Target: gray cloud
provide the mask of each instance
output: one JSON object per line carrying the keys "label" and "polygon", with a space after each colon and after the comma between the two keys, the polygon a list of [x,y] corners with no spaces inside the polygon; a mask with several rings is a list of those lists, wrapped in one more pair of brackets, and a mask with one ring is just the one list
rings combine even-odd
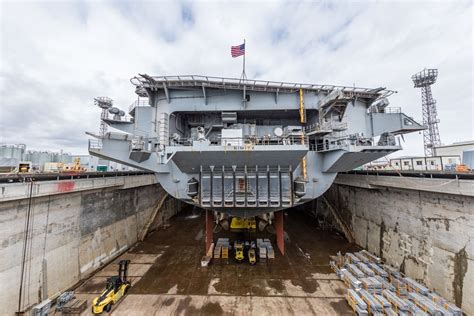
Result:
{"label": "gray cloud", "polygon": [[[421,92],[413,88],[410,76],[425,67],[439,67],[439,79],[432,89],[438,104],[441,137],[444,144],[473,138],[473,98],[472,1],[432,2],[421,1],[339,2],[240,2],[86,1],[68,2],[48,1],[26,2],[2,1],[0,5],[1,22],[0,37],[1,52],[0,77],[0,142],[27,143],[30,148],[57,150],[85,153],[87,142],[85,131],[97,131],[100,111],[92,104],[95,96],[111,96],[119,107],[126,109],[136,98],[128,79],[138,73],[163,74],[200,74],[239,77],[242,60],[230,58],[229,48],[247,38],[247,76],[261,79],[379,87],[384,86],[399,92],[390,99],[393,106],[401,106],[406,113],[421,121]],[[396,155],[422,154],[422,139],[419,134],[406,135],[405,151]]]}

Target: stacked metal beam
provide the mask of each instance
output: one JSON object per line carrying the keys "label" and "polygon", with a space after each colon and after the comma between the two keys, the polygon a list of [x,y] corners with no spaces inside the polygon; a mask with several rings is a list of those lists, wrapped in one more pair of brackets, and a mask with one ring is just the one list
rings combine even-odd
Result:
{"label": "stacked metal beam", "polygon": [[403,312],[405,313],[409,311],[409,303],[404,300],[404,299],[397,296],[393,291],[388,290],[384,290],[383,289],[382,294],[392,305],[396,312]]}
{"label": "stacked metal beam", "polygon": [[450,313],[441,306],[437,304],[428,298],[428,297],[418,293],[414,292],[410,292],[409,291],[408,296],[413,303],[415,304],[421,309],[425,312],[427,312],[431,315],[436,316],[451,315],[451,313]]}
{"label": "stacked metal beam", "polygon": [[363,301],[367,304],[368,308],[368,312],[371,314],[376,313],[383,313],[384,309],[383,305],[370,293],[364,289],[360,289],[359,293]]}
{"label": "stacked metal beam", "polygon": [[414,292],[419,293],[423,295],[426,295],[429,291],[427,288],[415,281],[410,278],[406,277],[402,279],[407,285],[407,287],[410,292]]}
{"label": "stacked metal beam", "polygon": [[389,274],[389,278],[391,279],[393,278],[398,279],[402,278],[402,276],[400,272],[394,268],[390,266],[386,265],[382,265],[382,268]]}
{"label": "stacked metal beam", "polygon": [[214,259],[220,259],[221,251],[222,246],[218,244],[217,243],[214,249]]}
{"label": "stacked metal beam", "polygon": [[347,264],[346,266],[349,271],[355,276],[358,278],[362,278],[366,275],[354,264]]}
{"label": "stacked metal beam", "polygon": [[358,268],[366,275],[372,277],[375,275],[374,271],[370,268],[369,268],[368,264],[362,262],[358,262],[360,263],[357,263]]}
{"label": "stacked metal beam", "polygon": [[372,277],[364,277],[359,279],[361,281],[362,285],[362,287],[370,293],[379,294],[381,294],[382,290],[382,285],[376,278]]}
{"label": "stacked metal beam", "polygon": [[269,239],[264,239],[263,242],[266,248],[267,256],[270,259],[274,259],[275,257],[274,249],[273,248],[271,243]]}
{"label": "stacked metal beam", "polygon": [[216,243],[216,245],[214,249],[214,259],[218,259],[223,258],[222,262],[228,262],[229,244],[229,239],[227,238],[219,238]]}
{"label": "stacked metal beam", "polygon": [[386,278],[388,277],[388,273],[380,267],[375,263],[369,263],[367,264],[375,273],[376,274],[381,277]]}
{"label": "stacked metal beam", "polygon": [[364,255],[363,253],[359,252],[353,254],[361,261],[361,262],[366,263],[370,262],[369,258]]}
{"label": "stacked metal beam", "polygon": [[407,277],[392,267],[382,264],[381,259],[365,251],[353,253],[346,253],[343,258],[341,254],[331,257],[330,266],[346,284],[348,288],[346,298],[349,304],[358,315],[425,315],[462,316],[462,310],[455,306],[413,279]]}
{"label": "stacked metal beam", "polygon": [[355,277],[346,269],[342,268],[344,269],[341,269],[341,275],[342,275],[341,279],[345,282],[347,286],[352,288],[355,289],[360,289],[361,287],[361,282]]}
{"label": "stacked metal beam", "polygon": [[427,297],[431,299],[431,300],[439,305],[443,306],[448,312],[453,314],[453,316],[461,316],[462,314],[462,310],[456,306],[435,293],[431,292],[427,294]]}
{"label": "stacked metal beam", "polygon": [[375,294],[374,296],[381,305],[383,306],[384,310],[387,309],[391,308],[391,303],[385,298],[380,294]]}
{"label": "stacked metal beam", "polygon": [[429,316],[429,314],[424,311],[417,306],[416,304],[409,300],[407,300],[409,306],[409,310],[412,315],[421,316]]}
{"label": "stacked metal beam", "polygon": [[367,305],[357,293],[356,291],[352,289],[348,289],[347,292],[346,296],[346,300],[356,313],[358,316],[368,315],[367,309]]}
{"label": "stacked metal beam", "polygon": [[395,292],[400,296],[406,296],[407,292],[408,292],[407,285],[400,279],[395,278],[391,278],[391,283],[395,288]]}
{"label": "stacked metal beam", "polygon": [[399,314],[397,312],[390,308],[387,308],[385,311],[385,315],[388,316],[398,316]]}
{"label": "stacked metal beam", "polygon": [[382,277],[378,275],[374,277],[376,279],[381,283],[383,291],[384,290],[389,290],[395,292],[395,288],[387,279]]}
{"label": "stacked metal beam", "polygon": [[373,262],[377,264],[381,264],[382,262],[381,258],[378,257],[374,255],[366,250],[362,250],[359,252],[365,256],[365,257],[369,258],[371,262]]}
{"label": "stacked metal beam", "polygon": [[349,263],[356,263],[360,262],[360,259],[355,256],[354,254],[350,253],[346,253],[346,259],[347,259]]}

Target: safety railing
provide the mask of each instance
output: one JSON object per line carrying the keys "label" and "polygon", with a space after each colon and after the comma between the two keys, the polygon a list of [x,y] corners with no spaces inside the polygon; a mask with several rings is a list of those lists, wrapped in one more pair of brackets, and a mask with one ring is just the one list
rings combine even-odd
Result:
{"label": "safety railing", "polygon": [[322,143],[312,144],[310,147],[310,151],[327,151],[341,149],[346,149],[352,146],[373,146],[372,140],[364,138],[330,138],[328,139],[324,139]]}
{"label": "safety railing", "polygon": [[130,105],[129,108],[128,113],[130,113],[137,107],[142,107],[149,106],[149,102],[146,98],[146,100],[137,100]]}
{"label": "safety railing", "polygon": [[400,139],[392,136],[392,137],[384,139],[385,140],[380,140],[377,142],[377,146],[401,146],[400,141]]}
{"label": "safety railing", "polygon": [[98,139],[89,139],[88,142],[88,148],[91,149],[102,149],[102,140]]}
{"label": "safety railing", "polygon": [[381,109],[378,108],[374,106],[373,107],[369,107],[369,113],[388,113],[395,114],[402,113],[401,108],[402,107],[388,107]]}
{"label": "safety railing", "polygon": [[383,147],[396,146],[400,146],[400,142],[395,139],[388,139],[374,143],[372,139],[360,137],[355,137],[345,136],[347,137],[335,138],[325,138],[322,143],[312,144],[309,146],[310,151],[327,151],[341,149],[347,149],[351,146],[378,146]]}
{"label": "safety railing", "polygon": [[[242,147],[261,146],[276,145],[308,145],[308,137],[296,135],[297,136],[279,137],[211,137],[207,139],[202,139],[202,141],[209,141],[209,146],[222,146],[227,147],[231,146]],[[179,139],[169,138],[170,146],[192,146],[194,141],[199,141],[199,140],[187,138],[185,139]]]}
{"label": "safety railing", "polygon": [[312,91],[330,91],[338,89],[344,92],[359,94],[364,94],[368,96],[386,96],[395,92],[394,91],[382,89],[376,89],[348,86],[314,84],[296,83],[257,80],[253,79],[243,79],[193,75],[169,76],[154,76],[142,75],[139,77],[132,77],[131,83],[137,86],[149,85],[162,87],[165,86],[169,88],[172,87],[198,86],[218,88],[240,88],[244,86],[249,90],[262,91],[296,91],[300,89]]}
{"label": "safety railing", "polygon": [[318,151],[316,152],[335,150],[340,149],[344,149],[348,148],[351,143],[348,139],[340,139],[338,140],[330,141],[326,141],[322,143],[312,144],[310,147],[310,151]]}
{"label": "safety railing", "polygon": [[313,133],[326,133],[334,131],[341,131],[345,130],[349,127],[348,126],[347,122],[328,122],[324,123],[314,123],[306,126],[305,131],[306,134]]}

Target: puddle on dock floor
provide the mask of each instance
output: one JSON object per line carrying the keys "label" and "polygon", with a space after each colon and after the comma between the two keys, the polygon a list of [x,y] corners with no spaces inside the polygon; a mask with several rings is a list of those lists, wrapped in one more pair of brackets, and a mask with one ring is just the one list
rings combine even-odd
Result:
{"label": "puddle on dock floor", "polygon": [[[139,243],[123,256],[137,264],[137,273],[135,281],[126,298],[113,311],[113,315],[159,315],[173,314],[194,315],[239,314],[275,314],[279,315],[294,314],[302,315],[313,314],[353,314],[344,297],[345,287],[328,266],[329,256],[337,253],[358,250],[354,245],[348,244],[342,236],[330,231],[315,230],[316,224],[309,216],[297,211],[291,211],[285,218],[285,230],[287,234],[286,253],[283,257],[276,248],[273,235],[252,235],[246,236],[253,239],[260,237],[270,238],[275,248],[275,259],[269,259],[267,263],[260,262],[253,266],[246,263],[236,263],[229,259],[229,264],[212,262],[209,267],[201,267],[200,261],[205,251],[203,238],[204,216],[193,216],[183,212],[171,220],[168,228],[155,231],[148,236],[145,241]],[[91,282],[85,285],[96,293],[96,282]],[[229,232],[220,231],[214,238],[229,236]],[[235,240],[243,237],[231,232]],[[109,271],[108,266],[101,271]]]}

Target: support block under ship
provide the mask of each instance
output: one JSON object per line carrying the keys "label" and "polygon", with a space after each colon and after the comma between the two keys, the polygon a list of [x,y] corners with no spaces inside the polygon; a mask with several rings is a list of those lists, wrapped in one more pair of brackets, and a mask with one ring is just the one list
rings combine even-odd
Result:
{"label": "support block under ship", "polygon": [[[98,139],[89,141],[89,154],[141,169],[154,172],[160,184],[172,196],[191,204],[226,215],[246,217],[268,214],[304,203],[320,196],[330,187],[338,172],[348,171],[401,149],[397,135],[422,130],[422,126],[396,108],[389,107],[388,98],[394,92],[383,88],[366,88],[235,79],[192,75],[178,76],[151,76],[142,74],[131,79],[139,99],[130,106],[128,115],[102,116],[102,122],[120,132],[112,131],[93,136]],[[109,112],[118,114],[117,107]]]}

